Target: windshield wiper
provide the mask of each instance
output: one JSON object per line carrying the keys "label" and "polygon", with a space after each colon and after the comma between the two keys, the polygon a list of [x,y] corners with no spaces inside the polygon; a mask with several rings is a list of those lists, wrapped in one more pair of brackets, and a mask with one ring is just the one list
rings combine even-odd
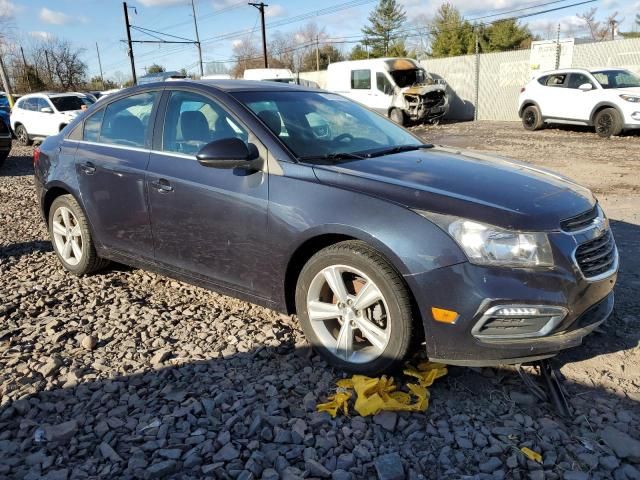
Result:
{"label": "windshield wiper", "polygon": [[433,144],[423,144],[413,145],[409,144],[407,145],[402,145],[391,147],[381,149],[368,152],[366,155],[367,158],[377,157],[392,154],[411,151],[422,149],[434,148]]}
{"label": "windshield wiper", "polygon": [[363,159],[368,157],[359,154],[346,152],[338,152],[336,153],[327,154],[319,155],[314,155],[302,156],[298,158],[301,160],[338,160],[359,159]]}

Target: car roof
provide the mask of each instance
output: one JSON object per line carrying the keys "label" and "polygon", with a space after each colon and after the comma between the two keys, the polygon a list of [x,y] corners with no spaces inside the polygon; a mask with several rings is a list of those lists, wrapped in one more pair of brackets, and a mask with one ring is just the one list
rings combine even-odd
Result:
{"label": "car roof", "polygon": [[175,87],[185,87],[196,85],[201,85],[214,88],[220,91],[227,92],[254,91],[299,91],[318,92],[323,90],[306,87],[300,85],[269,81],[230,79],[211,79],[209,80],[176,80],[168,82],[157,82],[140,85],[139,88],[160,87],[170,88]]}
{"label": "car roof", "polygon": [[24,98],[53,98],[69,96],[86,96],[85,94],[77,92],[48,92],[39,92],[27,94],[20,97],[21,99]]}
{"label": "car roof", "polygon": [[567,68],[550,70],[539,73],[536,77],[537,78],[545,75],[549,75],[565,73],[573,73],[577,72],[582,73],[589,73],[602,71],[606,70],[617,71],[625,71],[625,68],[615,67],[610,67],[588,68]]}

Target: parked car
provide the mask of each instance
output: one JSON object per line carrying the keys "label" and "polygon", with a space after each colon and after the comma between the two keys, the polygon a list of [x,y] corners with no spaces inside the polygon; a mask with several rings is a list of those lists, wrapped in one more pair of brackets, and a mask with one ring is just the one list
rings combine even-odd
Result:
{"label": "parked car", "polygon": [[10,108],[8,98],[4,92],[0,92],[0,168],[3,164],[10,152],[12,144],[12,137],[10,127],[10,121],[9,117],[10,113]]}
{"label": "parked car", "polygon": [[[234,81],[160,83],[126,89],[103,100],[59,134],[46,139],[34,154],[37,197],[56,253],[64,269],[81,276],[99,270],[110,260],[153,270],[290,314],[296,313],[310,343],[335,366],[369,375],[400,364],[412,346],[424,339],[429,358],[451,364],[486,365],[516,363],[549,357],[577,345],[612,313],[619,255],[605,214],[590,191],[558,175],[492,156],[431,146],[389,120],[337,94],[287,84]],[[308,118],[319,117],[330,128],[316,131]]]}
{"label": "parked car", "polygon": [[600,137],[609,137],[619,135],[623,130],[640,129],[640,76],[625,69],[613,68],[591,70],[581,69],[563,69],[546,72],[535,77],[522,89],[519,98],[519,112],[524,128],[528,130],[538,130],[546,124],[568,124],[593,126]]}
{"label": "parked car", "polygon": [[10,117],[11,127],[21,145],[30,145],[34,139],[42,138],[58,133],[85,108],[93,104],[94,100],[86,95],[79,93],[52,93],[42,92],[23,96],[15,104]]}
{"label": "parked car", "polygon": [[410,121],[437,123],[448,111],[449,107],[445,83],[434,79],[414,60],[405,58],[380,58],[376,59],[338,62],[330,64],[327,71],[327,90],[338,93],[362,104],[390,118],[398,124],[403,125]]}

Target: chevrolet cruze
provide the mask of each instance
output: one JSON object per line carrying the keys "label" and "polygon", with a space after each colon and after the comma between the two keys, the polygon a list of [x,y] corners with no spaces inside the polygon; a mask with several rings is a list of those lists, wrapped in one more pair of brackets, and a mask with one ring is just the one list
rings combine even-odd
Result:
{"label": "chevrolet cruze", "polygon": [[37,194],[56,254],[65,269],[79,276],[95,272],[112,261],[152,270],[287,313],[296,313],[310,344],[333,364],[349,371],[373,374],[398,365],[414,346],[423,343],[431,360],[460,365],[491,365],[544,359],[576,345],[610,315],[613,308],[613,289],[618,268],[618,254],[607,218],[590,191],[561,176],[512,161],[430,145],[390,121],[341,96],[291,85],[238,81],[156,83],[124,90],[92,106],[59,134],[46,139],[34,154]]}

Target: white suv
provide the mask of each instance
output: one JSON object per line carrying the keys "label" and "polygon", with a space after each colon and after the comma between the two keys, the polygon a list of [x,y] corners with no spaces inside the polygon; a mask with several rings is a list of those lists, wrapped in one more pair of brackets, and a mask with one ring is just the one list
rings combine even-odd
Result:
{"label": "white suv", "polygon": [[602,137],[608,137],[618,135],[624,130],[640,128],[640,76],[627,70],[614,68],[592,70],[578,69],[563,69],[543,73],[532,79],[521,91],[519,98],[519,115],[526,130],[538,130],[546,123],[569,124],[594,126],[597,134]]}
{"label": "white suv", "polygon": [[11,127],[21,145],[30,145],[34,139],[56,134],[84,109],[95,102],[87,96],[80,93],[37,93],[26,95],[20,98],[11,111],[10,119]]}

